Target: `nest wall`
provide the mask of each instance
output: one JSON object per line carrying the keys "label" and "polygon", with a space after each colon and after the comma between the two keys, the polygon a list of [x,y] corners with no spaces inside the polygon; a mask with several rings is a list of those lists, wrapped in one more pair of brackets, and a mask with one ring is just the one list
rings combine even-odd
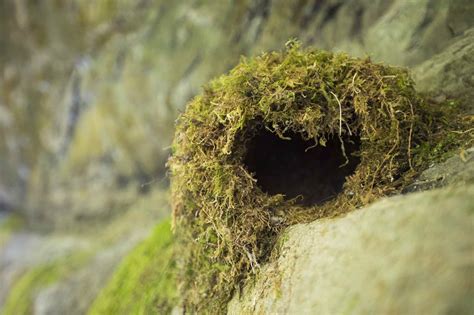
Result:
{"label": "nest wall", "polygon": [[180,240],[180,287],[185,311],[222,313],[229,298],[248,276],[258,272],[260,265],[268,260],[280,232],[289,225],[340,214],[370,202],[378,197],[398,191],[420,164],[413,158],[414,152],[429,136],[432,121],[429,109],[416,92],[411,78],[406,70],[374,63],[367,59],[352,58],[346,55],[316,50],[302,50],[296,42],[289,42],[285,51],[265,53],[255,58],[242,60],[230,73],[210,82],[205,88],[203,94],[193,99],[178,120],[172,155],[169,161],[173,199],[174,225]]}

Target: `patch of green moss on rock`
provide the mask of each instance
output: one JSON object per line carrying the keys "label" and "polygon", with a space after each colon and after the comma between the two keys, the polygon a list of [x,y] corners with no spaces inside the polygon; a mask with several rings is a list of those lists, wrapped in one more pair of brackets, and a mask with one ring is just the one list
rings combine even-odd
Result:
{"label": "patch of green moss on rock", "polygon": [[142,243],[128,255],[118,268],[107,285],[100,294],[89,311],[89,315],[102,314],[165,314],[170,313],[177,300],[177,296],[175,272],[175,262],[173,252],[174,245],[170,220],[166,220],[157,226],[152,236]]}
{"label": "patch of green moss on rock", "polygon": [[24,223],[22,219],[17,215],[9,215],[8,217],[3,220],[0,224],[0,251],[4,245],[5,244],[6,244],[12,233],[19,229],[23,226]]}
{"label": "patch of green moss on rock", "polygon": [[14,286],[11,289],[1,313],[3,315],[23,315],[32,314],[33,312],[34,299],[39,290],[47,286],[56,282],[67,275],[72,271],[84,265],[90,255],[86,253],[79,253],[43,265],[37,266],[27,271],[16,281]]}

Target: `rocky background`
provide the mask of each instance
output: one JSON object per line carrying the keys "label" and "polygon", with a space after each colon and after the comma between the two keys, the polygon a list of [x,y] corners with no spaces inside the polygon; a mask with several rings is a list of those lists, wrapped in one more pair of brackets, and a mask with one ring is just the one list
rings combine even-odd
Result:
{"label": "rocky background", "polygon": [[[306,45],[363,56],[369,55],[373,60],[411,68],[419,91],[428,92],[439,104],[452,97],[474,110],[474,2],[467,0],[287,0],[171,1],[157,0],[47,1],[4,0],[0,4],[0,310],[40,314],[84,314],[123,256],[147,235],[152,227],[168,214],[166,164],[173,132],[174,120],[190,98],[197,94],[208,80],[232,68],[242,55],[251,56],[267,50],[281,49],[289,38],[297,37]],[[454,164],[445,164],[433,177],[436,183],[445,180],[440,174],[458,172],[464,183],[472,183],[472,167],[465,167],[465,157]],[[473,200],[472,190],[458,194],[466,203]],[[20,310],[10,305],[22,300],[26,306]],[[393,207],[404,207],[404,200]]]}

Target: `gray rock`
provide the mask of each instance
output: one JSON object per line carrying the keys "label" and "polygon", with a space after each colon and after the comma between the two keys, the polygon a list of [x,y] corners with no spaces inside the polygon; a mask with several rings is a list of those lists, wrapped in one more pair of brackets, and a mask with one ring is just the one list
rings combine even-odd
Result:
{"label": "gray rock", "polygon": [[460,186],[474,183],[474,148],[469,149],[464,151],[451,157],[445,161],[441,163],[431,165],[427,170],[423,171],[421,175],[411,184],[405,189],[405,192],[410,192],[428,190],[449,185],[456,185]]}
{"label": "gray rock", "polygon": [[320,220],[310,224],[294,226],[288,230],[278,258],[275,262],[263,267],[254,284],[247,285],[241,296],[236,295],[229,305],[228,314],[472,314],[474,310],[474,282],[474,184],[465,187],[447,188],[384,199],[366,208],[355,211],[341,218]]}
{"label": "gray rock", "polygon": [[471,113],[474,112],[474,104],[472,100],[474,96],[474,28],[471,28],[449,45],[438,54],[418,65],[413,69],[414,77],[417,83],[417,89],[424,92],[429,92],[435,96],[442,97],[450,96],[455,98],[469,106]]}

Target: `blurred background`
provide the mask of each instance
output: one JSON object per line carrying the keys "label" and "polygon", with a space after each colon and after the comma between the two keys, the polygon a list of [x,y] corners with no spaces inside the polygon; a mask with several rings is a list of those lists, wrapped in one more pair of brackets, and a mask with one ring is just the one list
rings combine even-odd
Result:
{"label": "blurred background", "polygon": [[420,91],[429,93],[440,101],[453,96],[466,103],[473,97],[474,74],[474,2],[470,0],[239,0],[212,1],[208,0],[96,0],[0,0],[0,308],[20,300],[26,305],[16,313],[55,314],[84,314],[124,256],[150,234],[153,227],[169,215],[168,182],[165,163],[170,153],[174,122],[188,100],[199,93],[208,80],[231,69],[242,55],[251,57],[264,51],[282,49],[289,38],[296,37],[305,45],[362,56],[370,56],[373,60],[410,68]]}

